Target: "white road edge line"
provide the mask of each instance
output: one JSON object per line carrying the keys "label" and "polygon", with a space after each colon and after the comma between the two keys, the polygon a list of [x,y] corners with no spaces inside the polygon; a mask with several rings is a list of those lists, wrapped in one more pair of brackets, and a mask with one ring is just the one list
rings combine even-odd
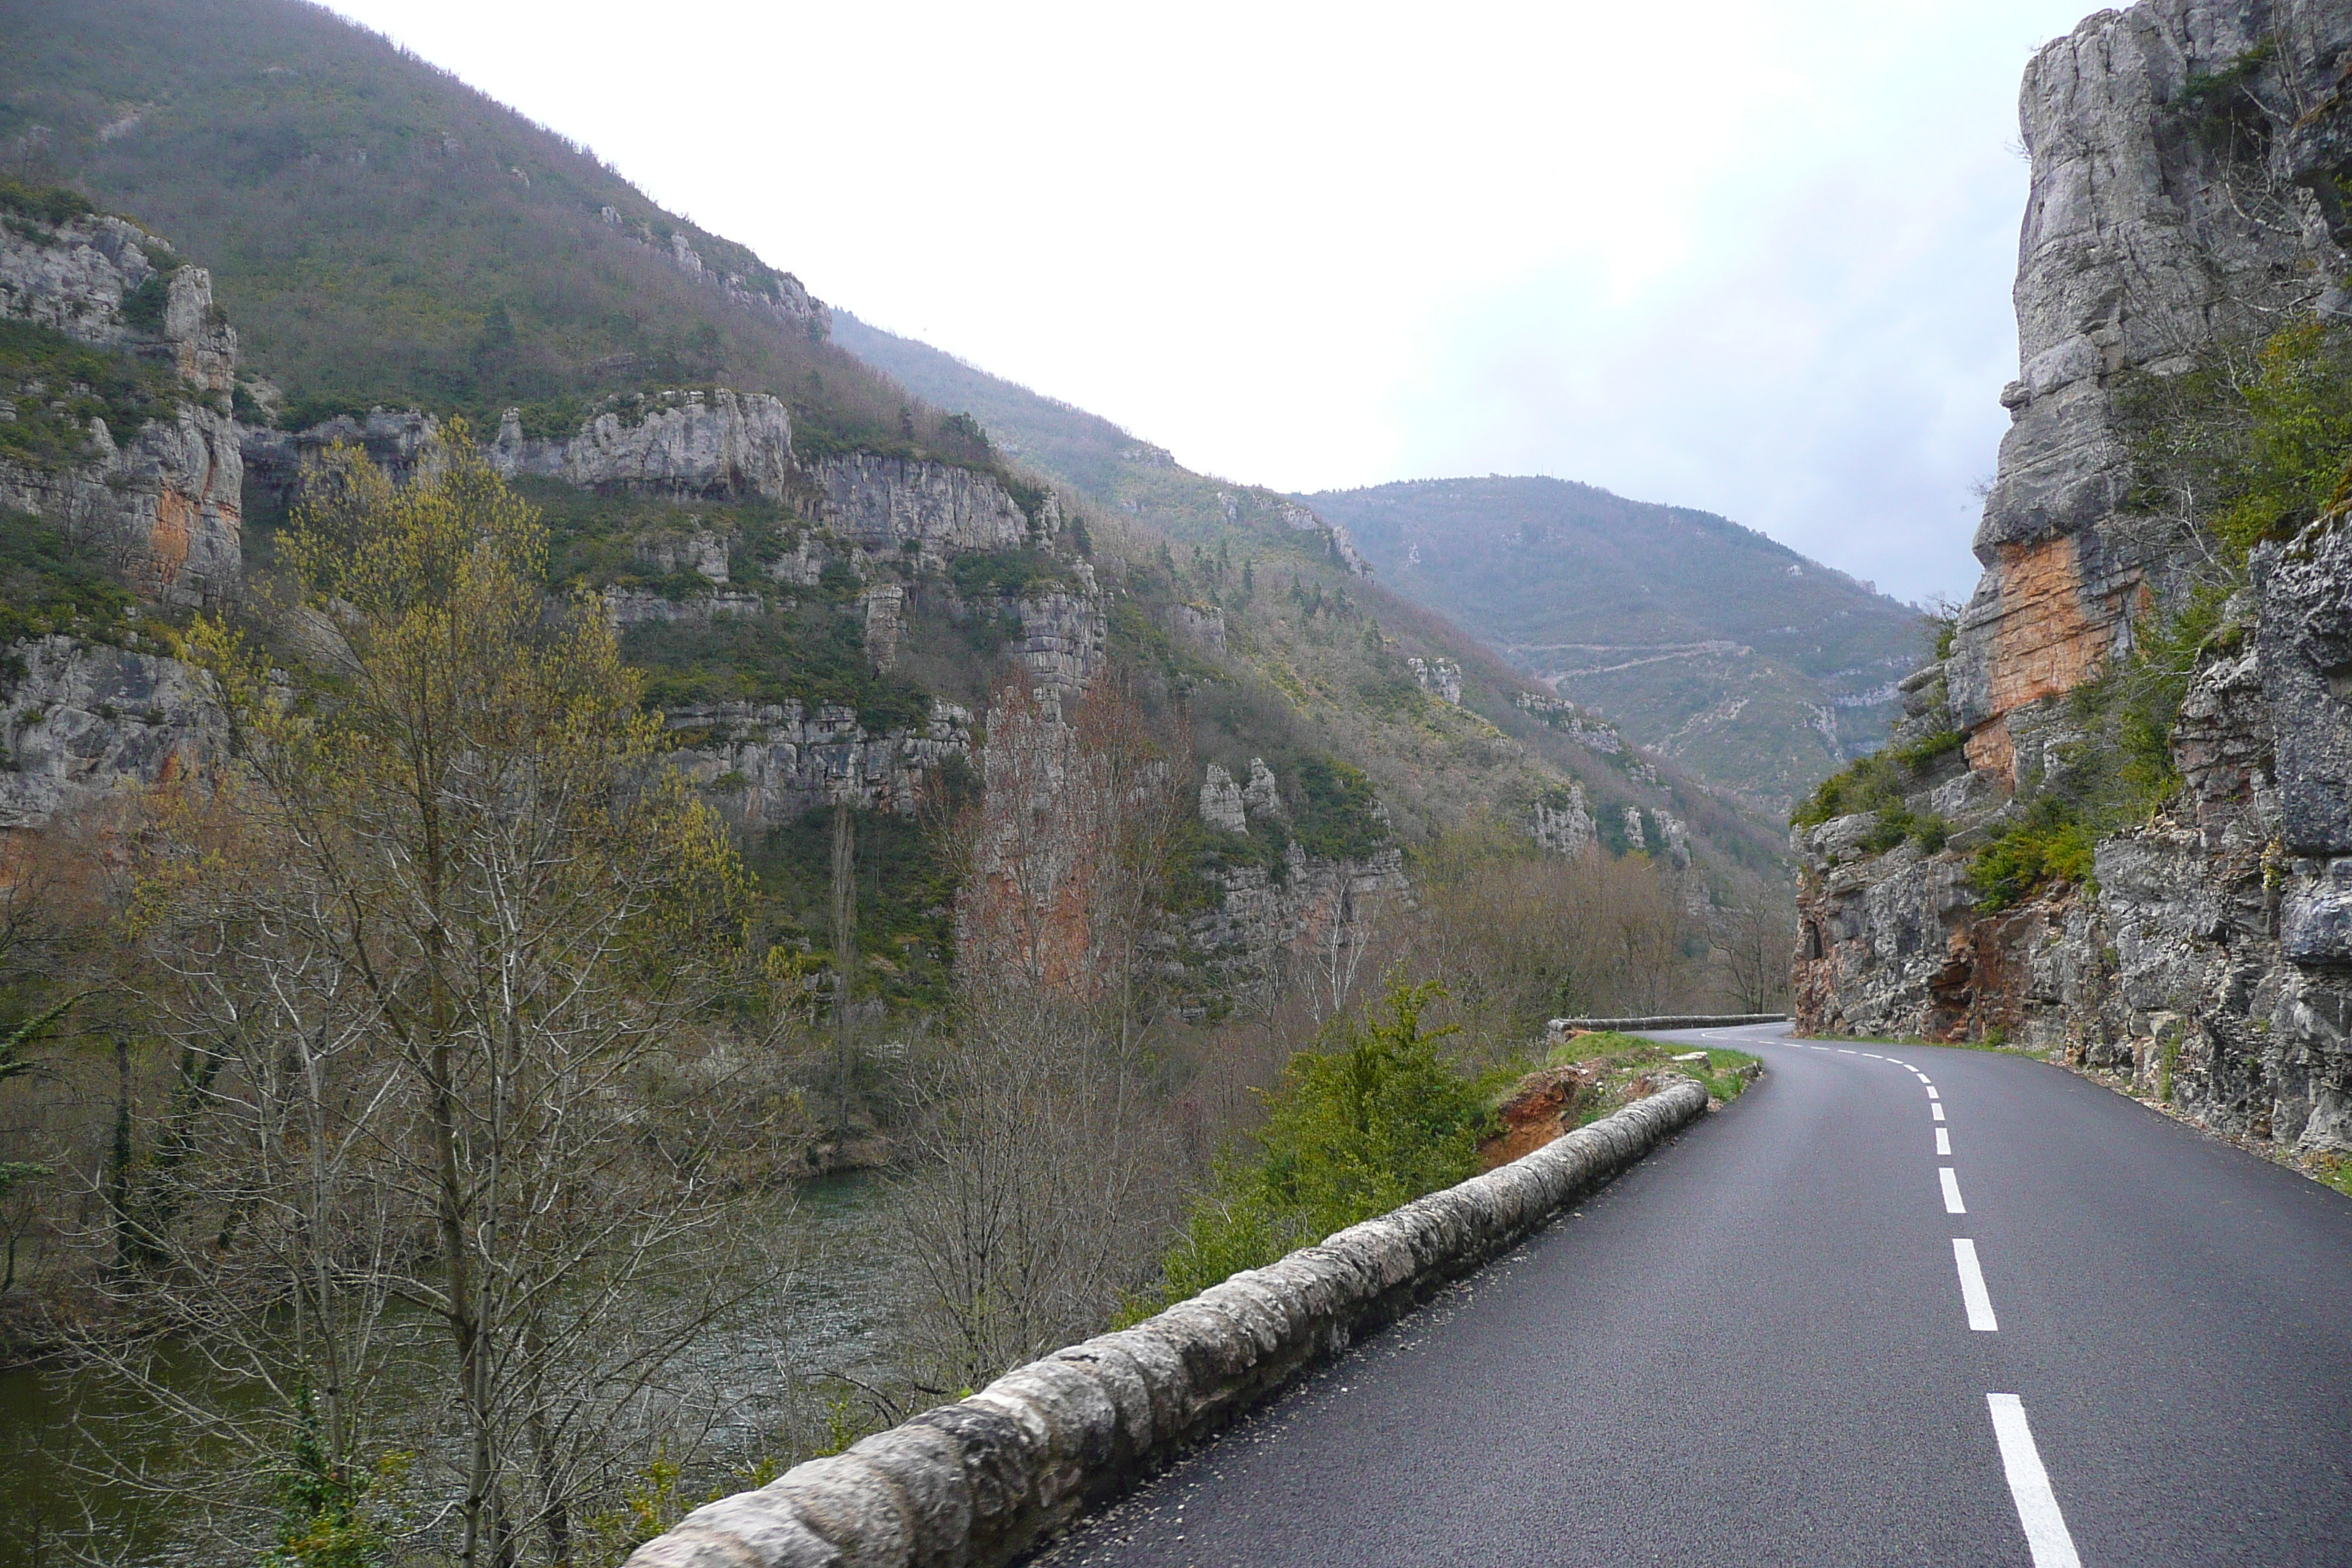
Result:
{"label": "white road edge line", "polygon": [[1969,1326],[1972,1331],[1998,1331],[1998,1325],[1972,1239],[1954,1237],[1953,1246]]}
{"label": "white road edge line", "polygon": [[1940,1156],[1949,1157],[1951,1153],[1948,1127],[1938,1126],[1934,1129],[1936,1140],[1936,1152]]}
{"label": "white road edge line", "polygon": [[2030,1548],[2033,1568],[2080,1568],[2080,1561],[2035,1446],[2021,1399],[2012,1394],[1988,1394],[1990,1411],[2007,1480]]}
{"label": "white road edge line", "polygon": [[1944,1109],[1940,1103],[1931,1104],[1931,1111],[1936,1121],[1940,1122],[1945,1121],[1945,1113]]}
{"label": "white road edge line", "polygon": [[1959,1215],[1966,1213],[1957,1180],[1955,1170],[1951,1167],[1939,1167],[1939,1176],[1947,1214]]}

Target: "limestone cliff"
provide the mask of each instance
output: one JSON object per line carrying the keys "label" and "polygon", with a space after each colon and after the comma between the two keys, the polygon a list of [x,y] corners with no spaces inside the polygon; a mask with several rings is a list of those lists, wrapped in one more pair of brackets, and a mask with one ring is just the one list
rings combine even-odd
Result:
{"label": "limestone cliff", "polygon": [[2176,540],[2157,522],[2126,510],[2131,476],[2122,404],[2126,373],[2177,374],[2216,342],[2257,337],[2294,308],[2339,304],[2348,229],[2337,181],[2352,124],[2340,97],[2339,61],[2352,43],[2352,10],[2319,0],[2210,6],[2192,0],[2147,0],[2126,12],[2101,12],[2040,52],[2027,69],[2021,96],[2021,132],[2032,163],[2015,291],[2021,372],[2001,395],[2012,416],[1974,547],[1985,574],[1960,620],[1947,669],[1950,705],[1976,767],[1997,773],[2011,769],[2011,713],[2087,679],[2128,634],[2129,617],[2171,586]]}
{"label": "limestone cliff", "polygon": [[783,500],[791,491],[794,472],[789,415],[776,397],[719,389],[671,391],[611,401],[569,437],[550,439],[526,437],[518,411],[508,410],[488,449],[493,466],[509,478],[520,474],[553,479],[583,489],[631,488],[689,495],[756,495]]}
{"label": "limestone cliff", "polygon": [[682,743],[676,755],[683,771],[739,829],[753,835],[787,823],[809,809],[845,799],[860,807],[914,815],[922,799],[926,780],[951,757],[970,759],[973,716],[962,707],[940,701],[925,728],[868,732],[854,710],[836,704],[820,704],[813,710],[799,702],[757,707],[742,703],[669,710],[667,721]]}
{"label": "limestone cliff", "polygon": [[2128,388],[2184,372],[2218,345],[2258,340],[2297,314],[2341,315],[2347,263],[2344,176],[2352,171],[2352,8],[2303,0],[2212,8],[2191,0],[2146,0],[2127,12],[2102,12],[2042,50],[2026,71],[2021,121],[2033,163],[2016,290],[2022,373],[2002,395],[2013,416],[1975,547],[1986,571],[1942,661],[1902,682],[1902,800],[1799,829],[1801,942],[1794,975],[1799,1024],[1809,1030],[2031,1042],[2117,1073],[2216,1129],[2294,1150],[2352,1150],[2352,521],[2340,510],[2253,554],[2251,576],[2203,647],[2167,742],[2183,784],[2151,819],[2090,846],[2090,875],[1996,910],[1969,875],[1969,857],[2085,763],[2081,713],[2059,699],[2131,647],[2135,617],[2168,612],[2201,561],[2179,524],[2136,511]]}
{"label": "limestone cliff", "polygon": [[59,814],[96,803],[118,789],[155,785],[201,771],[226,753],[227,730],[225,715],[207,698],[194,669],[173,658],[53,636],[19,644],[5,652],[13,665],[0,689],[0,829],[37,828]]}
{"label": "limestone cliff", "polygon": [[79,411],[89,385],[49,385],[54,375],[28,358],[0,384],[0,418],[24,426],[45,417],[74,426],[61,441],[0,447],[0,509],[33,512],[110,557],[143,595],[172,605],[206,605],[233,591],[241,575],[241,459],[226,404],[236,368],[236,337],[214,307],[209,273],[181,262],[160,240],[120,218],[85,214],[49,222],[37,214],[12,214],[0,231],[0,319],[27,322],[73,342],[110,351],[152,369],[107,406],[115,418]]}

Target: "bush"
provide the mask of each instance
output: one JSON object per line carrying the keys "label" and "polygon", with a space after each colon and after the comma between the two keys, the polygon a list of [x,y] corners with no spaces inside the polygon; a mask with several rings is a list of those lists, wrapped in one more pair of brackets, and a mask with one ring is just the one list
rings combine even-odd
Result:
{"label": "bush", "polygon": [[0,175],[0,210],[58,225],[76,217],[94,215],[99,209],[79,193],[62,187],[35,184]]}
{"label": "bush", "polygon": [[1916,834],[1924,843],[1934,837],[1934,848],[1942,847],[1941,817],[1914,817],[1902,804],[1906,795],[1917,786],[1935,762],[1962,746],[1965,737],[1958,731],[1940,731],[1862,759],[1822,782],[1791,817],[1793,826],[1814,826],[1836,817],[1871,811],[1880,812],[1883,817],[1864,847],[1877,854]]}
{"label": "bush", "polygon": [[995,594],[1024,595],[1042,587],[1059,587],[1065,582],[1056,563],[1042,551],[1032,548],[969,552],[956,556],[949,565],[949,578],[957,592],[967,598]]}
{"label": "bush", "polygon": [[1166,1258],[1163,1300],[1179,1300],[1219,1283],[1238,1269],[1270,1264],[1287,1252],[1476,1173],[1478,1145],[1491,1127],[1491,1115],[1476,1085],[1450,1066],[1438,1048],[1454,1028],[1423,1029],[1423,1011],[1446,994],[1442,984],[1392,980],[1382,1000],[1346,1025],[1337,1050],[1300,1053],[1286,1066],[1280,1085],[1267,1096],[1268,1121],[1255,1137],[1262,1153],[1254,1164],[1228,1166],[1216,1192],[1198,1205],[1183,1238]]}
{"label": "bush", "polygon": [[131,635],[133,595],[107,572],[103,563],[38,518],[25,513],[0,513],[0,649],[18,640],[54,632],[68,632],[99,641],[120,642]]}
{"label": "bush", "polygon": [[1390,836],[1377,814],[1377,791],[1363,771],[1334,759],[1310,755],[1299,762],[1296,773],[1300,797],[1294,823],[1295,837],[1308,855],[1332,858],[1364,859],[1376,851]]}
{"label": "bush", "polygon": [[2011,908],[2053,884],[2091,885],[2098,828],[2071,802],[2057,795],[2038,797],[2021,820],[2006,826],[1979,851],[1969,868],[1969,881],[1980,898],[1979,909],[1990,912]]}
{"label": "bush", "polygon": [[0,423],[0,455],[37,467],[52,468],[78,464],[92,455],[90,420],[102,418],[117,443],[130,440],[152,418],[166,416],[178,406],[182,395],[171,370],[115,350],[83,344],[52,329],[23,321],[0,321],[0,395],[15,402],[16,418]]}

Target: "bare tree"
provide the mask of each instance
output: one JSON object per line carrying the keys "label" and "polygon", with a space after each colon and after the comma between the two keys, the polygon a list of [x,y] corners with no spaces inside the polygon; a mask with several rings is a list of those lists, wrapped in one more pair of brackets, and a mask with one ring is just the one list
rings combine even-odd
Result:
{"label": "bare tree", "polygon": [[1181,1205],[1181,1152],[1137,1051],[1103,1026],[1094,1009],[1031,988],[1018,976],[965,986],[957,1037],[932,1064],[919,1091],[915,1173],[903,1185],[896,1212],[924,1282],[906,1342],[915,1384],[933,1396],[982,1384],[1012,1366],[1098,1330],[1129,1292],[1148,1284]]}
{"label": "bare tree", "polygon": [[[163,831],[144,900],[157,1029],[183,1062],[181,1097],[124,1207],[131,1263],[123,1282],[292,1408],[333,1468],[357,1462],[378,1321],[388,1300],[420,1309],[446,1333],[459,1556],[467,1564],[572,1560],[587,1501],[605,1480],[622,1414],[658,1399],[665,1372],[758,1271],[712,1285],[698,1249],[723,1250],[712,1127],[667,1143],[648,1139],[641,1083],[678,1058],[705,998],[733,963],[744,881],[722,826],[658,761],[662,737],[594,600],[549,616],[539,583],[545,535],[458,433],[423,479],[397,489],[356,455],[341,456],[327,502],[302,511],[284,543],[339,700],[319,710],[288,701],[269,668],[225,627],[201,623],[191,637],[237,726],[236,769],[211,805]],[[289,1304],[314,1330],[291,1349],[255,1337],[241,1312],[253,1304]]]}
{"label": "bare tree", "polygon": [[1762,1013],[1786,1003],[1796,940],[1795,912],[1786,902],[1759,896],[1713,912],[1708,941],[1721,963],[1724,984],[1740,1012]]}

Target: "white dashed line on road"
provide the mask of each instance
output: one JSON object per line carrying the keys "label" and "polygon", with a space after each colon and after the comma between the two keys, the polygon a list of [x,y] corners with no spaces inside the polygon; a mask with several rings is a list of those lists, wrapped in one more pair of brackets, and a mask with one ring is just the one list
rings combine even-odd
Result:
{"label": "white dashed line on road", "polygon": [[1947,1214],[1959,1215],[1967,1212],[1961,1197],[1955,1172],[1952,1167],[1939,1167],[1939,1176]]}
{"label": "white dashed line on road", "polygon": [[2033,1568],[2081,1568],[2079,1559],[2035,1446],[2021,1402],[2015,1394],[1988,1394],[1990,1411],[2008,1483],[2029,1545]]}
{"label": "white dashed line on road", "polygon": [[1972,1331],[1997,1331],[1998,1326],[1973,1241],[1966,1238],[1954,1238],[1953,1247],[1969,1325]]}
{"label": "white dashed line on road", "polygon": [[1939,1103],[1930,1105],[1934,1121],[1940,1122],[1945,1121],[1945,1113],[1943,1106]]}
{"label": "white dashed line on road", "polygon": [[1939,1090],[1931,1084],[1927,1087],[1927,1094],[1931,1100],[1940,1100]]}
{"label": "white dashed line on road", "polygon": [[1949,1142],[1948,1127],[1938,1126],[1934,1129],[1936,1141],[1936,1152],[1940,1156],[1949,1157],[1952,1152]]}

